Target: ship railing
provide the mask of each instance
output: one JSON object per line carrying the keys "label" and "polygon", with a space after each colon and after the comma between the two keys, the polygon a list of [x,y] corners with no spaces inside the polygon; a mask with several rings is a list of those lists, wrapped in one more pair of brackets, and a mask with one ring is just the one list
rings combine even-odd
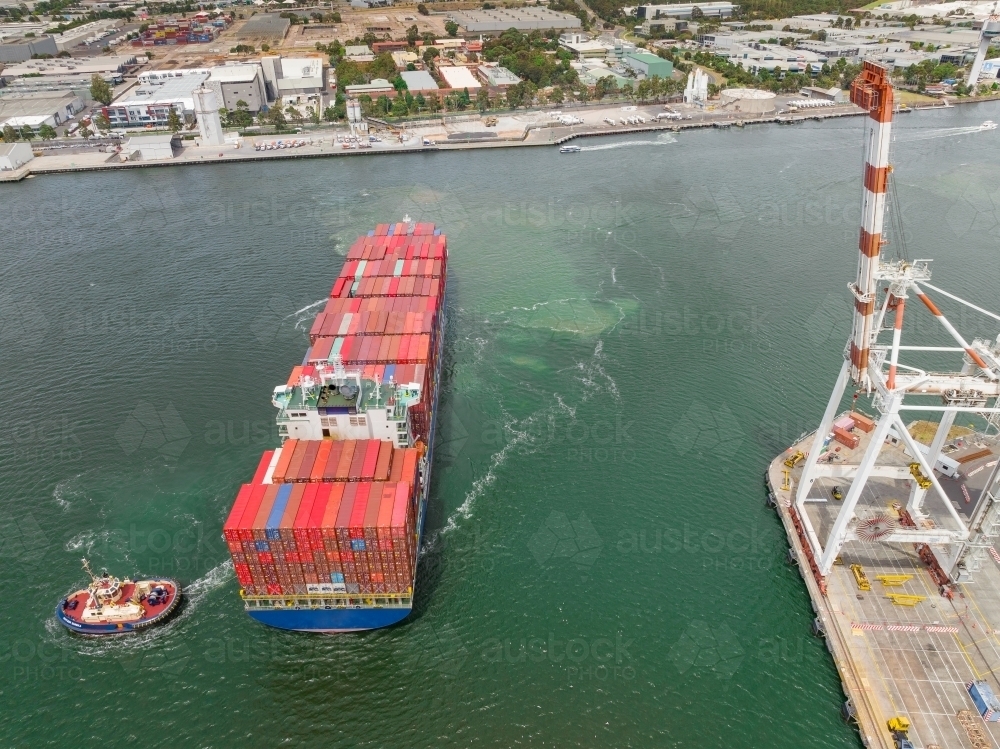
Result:
{"label": "ship railing", "polygon": [[253,595],[245,594],[243,597],[246,609],[269,609],[294,610],[380,608],[412,608],[412,594],[359,594],[341,595],[317,594],[265,595]]}

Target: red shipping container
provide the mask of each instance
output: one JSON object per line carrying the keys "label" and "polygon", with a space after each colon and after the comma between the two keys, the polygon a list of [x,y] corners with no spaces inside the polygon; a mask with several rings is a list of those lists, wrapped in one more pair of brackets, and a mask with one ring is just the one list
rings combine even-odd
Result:
{"label": "red shipping container", "polygon": [[365,458],[367,450],[367,446],[368,440],[361,440],[356,442],[356,446],[354,452],[349,472],[348,480],[353,481],[357,481],[361,478]]}
{"label": "red shipping container", "polygon": [[284,478],[284,482],[291,482],[295,480],[304,458],[308,444],[308,441],[297,441]]}
{"label": "red shipping container", "polygon": [[851,449],[857,448],[860,442],[860,438],[858,436],[838,427],[833,427],[833,436],[836,441]]}
{"label": "red shipping container", "polygon": [[357,445],[357,440],[345,440],[343,448],[336,474],[337,481],[346,481],[350,479],[350,470],[353,462],[353,458]]}
{"label": "red shipping container", "polygon": [[345,442],[338,440],[330,441],[331,447],[322,476],[322,481],[331,481],[335,479],[337,474],[337,470],[344,446]]}
{"label": "red shipping container", "polygon": [[252,483],[257,484],[261,484],[265,477],[275,450],[271,450],[264,452],[256,470]]}
{"label": "red shipping container", "polygon": [[366,447],[362,468],[361,479],[369,482],[374,476],[379,455],[381,442],[378,440],[367,440]]}
{"label": "red shipping container", "polygon": [[239,541],[239,529],[240,521],[248,503],[252,497],[253,486],[249,484],[243,484],[238,492],[237,497],[223,528],[223,534],[227,542],[231,542],[235,543]]}
{"label": "red shipping container", "polygon": [[272,483],[280,483],[284,481],[284,477],[286,473],[293,454],[298,442],[296,439],[287,439],[284,443],[281,449],[281,453],[272,476]]}
{"label": "red shipping container", "polygon": [[329,456],[335,442],[328,440],[323,440],[318,448],[309,478],[310,482],[318,482],[323,480],[325,470]]}
{"label": "red shipping container", "polygon": [[314,440],[310,440],[302,442],[305,446],[303,453],[303,459],[292,480],[298,482],[309,481],[312,470],[321,442]]}
{"label": "red shipping container", "polygon": [[264,494],[257,512],[251,526],[252,539],[256,541],[266,541],[265,528],[267,520],[273,506],[276,497],[280,488],[278,485],[273,484],[266,486]]}
{"label": "red shipping container", "polygon": [[375,481],[384,481],[388,480],[392,456],[394,451],[392,443],[388,441],[379,441],[379,449],[374,476]]}

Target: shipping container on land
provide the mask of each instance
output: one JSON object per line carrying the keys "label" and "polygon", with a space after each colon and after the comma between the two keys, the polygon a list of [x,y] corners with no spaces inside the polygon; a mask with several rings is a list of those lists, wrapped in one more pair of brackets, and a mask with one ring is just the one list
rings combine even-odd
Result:
{"label": "shipping container on land", "polygon": [[251,482],[240,487],[223,531],[248,613],[259,621],[280,628],[311,631],[353,631],[387,626],[405,618],[411,610],[420,541],[427,504],[443,340],[448,241],[431,223],[380,224],[353,243],[328,300],[311,325],[306,355],[274,393],[283,445],[262,455]]}
{"label": "shipping container on land", "polygon": [[996,722],[1000,721],[1000,702],[995,695],[989,683],[983,680],[977,680],[966,683],[966,687],[980,715],[988,722]]}
{"label": "shipping container on land", "polygon": [[849,448],[852,449],[856,448],[860,443],[860,439],[858,436],[839,427],[834,426],[833,431],[833,437],[836,441]]}
{"label": "shipping container on land", "polygon": [[853,421],[856,428],[866,433],[869,433],[873,431],[876,423],[870,418],[863,414],[856,412],[851,412],[849,416]]}

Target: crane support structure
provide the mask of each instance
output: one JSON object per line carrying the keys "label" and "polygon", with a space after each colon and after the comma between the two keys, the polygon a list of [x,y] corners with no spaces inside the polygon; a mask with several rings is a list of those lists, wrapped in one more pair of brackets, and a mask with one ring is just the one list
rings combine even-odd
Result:
{"label": "crane support structure", "polygon": [[[921,284],[996,321],[1000,316],[930,285],[930,260],[883,259],[887,194],[892,171],[889,159],[894,96],[888,74],[883,67],[867,61],[851,87],[851,101],[866,110],[862,212],[856,280],[849,284],[854,310],[851,336],[844,351],[844,361],[792,494],[812,558],[817,560],[819,575],[827,576],[846,542],[872,539],[859,524],[858,512],[873,512],[880,488],[897,484],[910,495],[905,507],[906,527],[886,527],[877,540],[882,543],[919,543],[930,549],[941,567],[955,580],[976,567],[973,563],[1000,535],[1000,503],[989,497],[997,510],[967,520],[953,505],[935,471],[957,413],[981,415],[989,425],[1000,425],[1000,340],[966,339],[922,288]],[[907,300],[916,297],[957,346],[902,344]],[[849,383],[856,387],[855,400],[864,395],[878,417],[859,439],[834,426]],[[806,502],[826,502],[830,490],[812,491],[817,482],[837,481],[843,491],[843,500],[821,538],[806,509]],[[939,422],[929,447],[914,440],[901,414],[906,411],[939,413]],[[953,371],[941,371],[940,362],[946,355],[962,357]],[[934,368],[903,359],[933,356]],[[888,454],[887,442],[897,446],[894,454]]]}

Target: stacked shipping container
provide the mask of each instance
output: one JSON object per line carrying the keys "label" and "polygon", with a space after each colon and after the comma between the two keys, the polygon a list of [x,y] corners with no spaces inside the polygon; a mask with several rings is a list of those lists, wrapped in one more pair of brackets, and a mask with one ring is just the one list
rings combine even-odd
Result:
{"label": "stacked shipping container", "polygon": [[399,449],[384,441],[287,440],[282,449],[264,454],[253,482],[242,487],[223,530],[239,582],[247,595],[326,594],[411,594],[417,541],[416,526],[419,498],[417,468],[420,453],[416,448]]}
{"label": "stacked shipping container", "polygon": [[370,594],[412,597],[424,486],[429,482],[420,467],[432,419],[443,323],[441,318],[447,257],[446,240],[431,224],[383,224],[352,246],[324,311],[317,316],[310,332],[311,347],[302,365],[294,367],[287,384],[295,388],[303,376],[315,377],[317,366],[337,362],[371,380],[421,385],[420,401],[409,406],[408,417],[414,448],[400,448],[381,440],[288,439],[280,449],[264,452],[252,482],[242,486],[223,530],[240,584],[247,596],[328,596]]}

